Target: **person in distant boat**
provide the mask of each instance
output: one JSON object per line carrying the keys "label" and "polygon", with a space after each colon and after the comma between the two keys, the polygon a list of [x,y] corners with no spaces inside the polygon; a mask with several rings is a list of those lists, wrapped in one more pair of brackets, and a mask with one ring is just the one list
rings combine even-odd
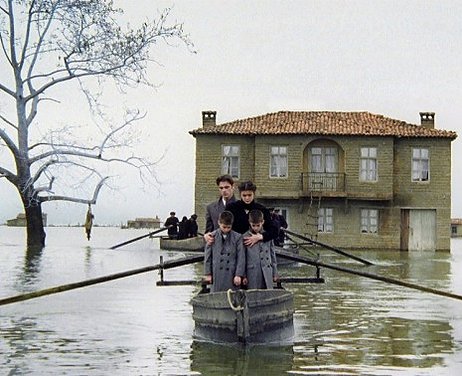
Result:
{"label": "person in distant boat", "polygon": [[284,230],[287,229],[288,225],[286,221],[284,216],[280,213],[280,209],[276,208],[271,209],[273,210],[270,209],[271,215],[273,220],[276,225],[278,235],[276,239],[274,239],[274,245],[283,247],[285,238],[285,234]]}
{"label": "person in distant boat", "polygon": [[170,239],[177,239],[178,231],[178,227],[179,221],[177,217],[176,218],[176,213],[172,211],[171,213],[170,211],[170,217],[165,221],[164,225],[167,229],[168,235]]}
{"label": "person in distant boat", "polygon": [[188,220],[186,216],[183,216],[181,221],[179,222],[178,227],[178,239],[183,239],[187,238],[188,232],[187,234],[188,228]]}
{"label": "person in distant boat", "polygon": [[[246,273],[242,284],[249,289],[273,289],[273,282],[277,282],[279,278],[278,276],[276,256],[273,241],[261,242],[261,241],[250,246],[245,246],[246,258]],[[256,234],[263,234],[264,216],[262,210],[250,210],[248,218],[248,222],[251,228],[244,234],[244,238]]]}
{"label": "person in distant boat", "polygon": [[220,194],[220,196],[218,200],[211,203],[206,207],[206,221],[205,234],[209,233],[218,228],[218,219],[220,214],[224,211],[227,204],[235,201],[234,192],[234,182],[233,178],[229,175],[222,175],[217,178],[216,181]]}
{"label": "person in distant boat", "polygon": [[227,204],[226,209],[234,214],[233,230],[243,235],[249,228],[248,215],[251,210],[259,210],[263,213],[264,219],[263,227],[265,231],[257,234],[247,234],[244,238],[244,244],[247,246],[251,246],[260,241],[267,242],[277,238],[278,234],[277,228],[271,217],[269,210],[261,204],[255,201],[255,192],[257,189],[256,185],[252,181],[241,182],[238,188],[240,193],[240,200]]}
{"label": "person in distant boat", "polygon": [[211,244],[206,244],[204,252],[204,276],[203,281],[211,285],[211,292],[226,291],[229,289],[235,290],[240,287],[245,271],[245,252],[242,239],[242,235],[232,230],[232,226],[234,218],[232,213],[228,211],[224,211],[219,216],[218,224],[219,228],[212,232],[215,241]]}
{"label": "person in distant boat", "polygon": [[197,215],[193,213],[187,223],[187,236],[188,238],[197,237],[198,229],[197,219]]}

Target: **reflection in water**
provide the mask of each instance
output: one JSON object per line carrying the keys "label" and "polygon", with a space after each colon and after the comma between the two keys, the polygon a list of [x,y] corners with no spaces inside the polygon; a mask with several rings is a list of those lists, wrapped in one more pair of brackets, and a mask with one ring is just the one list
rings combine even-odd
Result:
{"label": "reflection in water", "polygon": [[91,269],[91,262],[92,248],[90,246],[86,246],[85,249],[85,265],[88,271],[89,270]]}
{"label": "reflection in water", "polygon": [[[372,367],[383,367],[389,371],[404,368],[429,368],[437,366],[444,366],[444,360],[447,354],[454,352],[453,329],[446,316],[440,310],[446,299],[397,286],[349,275],[326,271],[327,284],[313,286],[299,285],[289,287],[295,294],[297,344],[295,348],[294,369],[305,369],[307,373],[329,370],[334,373],[351,372],[351,367],[355,368],[359,365],[373,374]],[[448,289],[450,270],[450,263],[438,254],[395,254],[379,255],[373,267],[368,268],[368,272],[411,281],[434,288]],[[307,350],[316,345],[319,352],[316,357],[306,355]],[[292,270],[301,276],[305,273],[305,267]]]}
{"label": "reflection in water", "polygon": [[27,246],[25,253],[24,265],[24,269],[20,276],[20,279],[22,286],[27,286],[33,284],[36,280],[40,271],[41,259],[44,247],[37,247]]}
{"label": "reflection in water", "polygon": [[264,374],[270,376],[277,376],[285,374],[292,369],[293,357],[293,346],[255,346],[245,347],[238,345],[222,345],[218,344],[194,341],[191,347],[191,370],[204,375],[234,375],[251,376],[260,374],[264,369]]}
{"label": "reflection in water", "polygon": [[[149,273],[7,306],[0,307],[0,369],[2,374],[91,375],[265,375],[361,375],[448,376],[457,375],[462,365],[462,302],[345,273],[322,269],[326,284],[285,284],[286,288],[294,293],[294,345],[287,347],[254,346],[249,348],[193,342],[194,323],[189,302],[194,294],[194,287],[156,287],[157,273]],[[115,251],[106,247],[139,234],[135,231],[127,235],[126,230],[99,228],[90,245],[82,235],[81,228],[50,228],[49,243],[44,250],[24,250],[22,232],[0,226],[0,281],[0,296],[5,297],[29,291],[105,275],[158,263],[161,252],[148,241]],[[456,293],[462,294],[462,238],[449,254],[428,252],[411,253],[363,251],[357,255],[374,262],[374,266],[366,267],[337,255],[321,253],[322,261]],[[203,265],[199,263],[169,270],[166,279],[173,280],[199,279],[203,272]],[[282,276],[313,276],[313,269],[302,264],[279,269]],[[182,256],[168,253],[169,258]]]}

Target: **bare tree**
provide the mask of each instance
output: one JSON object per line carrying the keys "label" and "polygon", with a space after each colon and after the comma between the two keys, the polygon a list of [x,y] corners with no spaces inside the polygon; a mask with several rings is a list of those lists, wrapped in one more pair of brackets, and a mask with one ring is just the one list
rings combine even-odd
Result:
{"label": "bare tree", "polygon": [[[109,176],[102,174],[98,166],[102,164],[121,163],[138,169],[141,175],[152,174],[152,163],[141,157],[127,154],[131,146],[127,132],[143,115],[138,111],[128,110],[118,124],[110,123],[109,128],[98,127],[99,139],[92,144],[84,143],[74,134],[72,126],[65,126],[59,129],[57,124],[52,126],[49,132],[32,132],[44,124],[37,121],[37,115],[44,105],[59,105],[59,95],[73,82],[77,83],[80,90],[85,94],[93,114],[98,114],[102,125],[105,119],[97,89],[102,79],[111,79],[121,91],[141,85],[151,85],[146,73],[148,65],[155,61],[150,50],[158,41],[178,41],[188,47],[193,47],[181,24],[169,21],[169,9],[164,10],[152,21],[144,23],[136,29],[130,27],[122,28],[117,20],[123,12],[107,0],[0,0],[0,66],[6,66],[0,76],[0,100],[10,105],[13,110],[7,113],[0,106],[0,148],[8,151],[12,163],[0,162],[0,180],[5,179],[16,187],[24,206],[27,222],[27,246],[45,246],[45,236],[41,203],[51,201],[62,200],[88,204],[96,203],[101,188],[107,183]],[[66,192],[56,192],[56,179],[64,173],[77,178],[76,185],[89,184],[93,186],[88,197],[77,197]]]}

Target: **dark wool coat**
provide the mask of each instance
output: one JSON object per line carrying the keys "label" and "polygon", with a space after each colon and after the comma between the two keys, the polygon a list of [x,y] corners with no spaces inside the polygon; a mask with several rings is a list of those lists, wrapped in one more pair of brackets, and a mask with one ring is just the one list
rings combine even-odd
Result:
{"label": "dark wool coat", "polygon": [[211,232],[214,236],[214,243],[211,245],[207,244],[205,247],[204,264],[204,271],[205,275],[212,274],[212,283],[211,292],[224,291],[231,289],[235,290],[239,288],[233,285],[233,278],[236,276],[244,276],[245,270],[245,251],[241,234],[232,231],[228,233],[225,240],[220,229]]}
{"label": "dark wool coat", "polygon": [[177,234],[179,221],[177,217],[168,217],[164,224],[164,227],[168,227],[168,235],[172,236]]}
{"label": "dark wool coat", "polygon": [[[221,197],[218,200],[211,203],[206,207],[206,224],[205,233],[211,232],[214,230],[218,229],[218,219],[220,214],[225,210],[225,206]],[[228,200],[228,204],[236,201],[235,197],[233,196]]]}
{"label": "dark wool coat", "polygon": [[233,230],[243,235],[249,228],[248,214],[251,210],[255,210],[257,209],[262,211],[264,216],[263,235],[263,241],[266,242],[270,240],[276,239],[278,236],[278,230],[274,222],[268,209],[262,205],[254,201],[249,204],[245,204],[241,199],[226,205],[226,209],[234,214]]}
{"label": "dark wool coat", "polygon": [[[278,275],[277,268],[276,256],[274,248],[273,241],[265,242],[261,241],[250,247],[245,247],[246,257],[246,276],[248,281],[247,288],[250,289],[273,289],[273,278]],[[243,235],[244,237],[252,235],[251,234],[250,230]]]}

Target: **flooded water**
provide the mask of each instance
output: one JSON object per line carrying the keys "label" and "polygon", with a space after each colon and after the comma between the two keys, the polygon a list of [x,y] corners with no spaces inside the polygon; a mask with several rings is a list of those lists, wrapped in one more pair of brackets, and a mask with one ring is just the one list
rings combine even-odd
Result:
{"label": "flooded water", "polygon": [[[189,302],[195,292],[194,286],[156,287],[157,272],[146,273],[109,282],[0,307],[0,372],[5,375],[285,375],[457,375],[462,366],[462,301],[430,294],[335,271],[322,270],[327,283],[320,285],[286,285],[295,295],[295,342],[293,346],[257,346],[245,349],[234,346],[224,346],[194,342],[192,336],[194,325]],[[111,246],[146,233],[147,231],[110,228],[94,228],[92,241],[87,242],[82,228],[47,228],[47,247],[39,253],[25,252],[24,229],[0,226],[0,298],[156,264],[161,254],[170,259],[179,255],[158,251],[158,239],[144,239],[116,250],[109,250]],[[364,267],[357,263],[326,251],[322,253],[321,261],[391,277],[462,295],[462,240],[453,240],[451,253],[362,252],[357,255],[373,262],[374,266]],[[202,263],[165,271],[165,278],[169,280],[199,279],[202,271]],[[313,267],[298,265],[281,268],[280,273],[285,276],[314,276]]]}

